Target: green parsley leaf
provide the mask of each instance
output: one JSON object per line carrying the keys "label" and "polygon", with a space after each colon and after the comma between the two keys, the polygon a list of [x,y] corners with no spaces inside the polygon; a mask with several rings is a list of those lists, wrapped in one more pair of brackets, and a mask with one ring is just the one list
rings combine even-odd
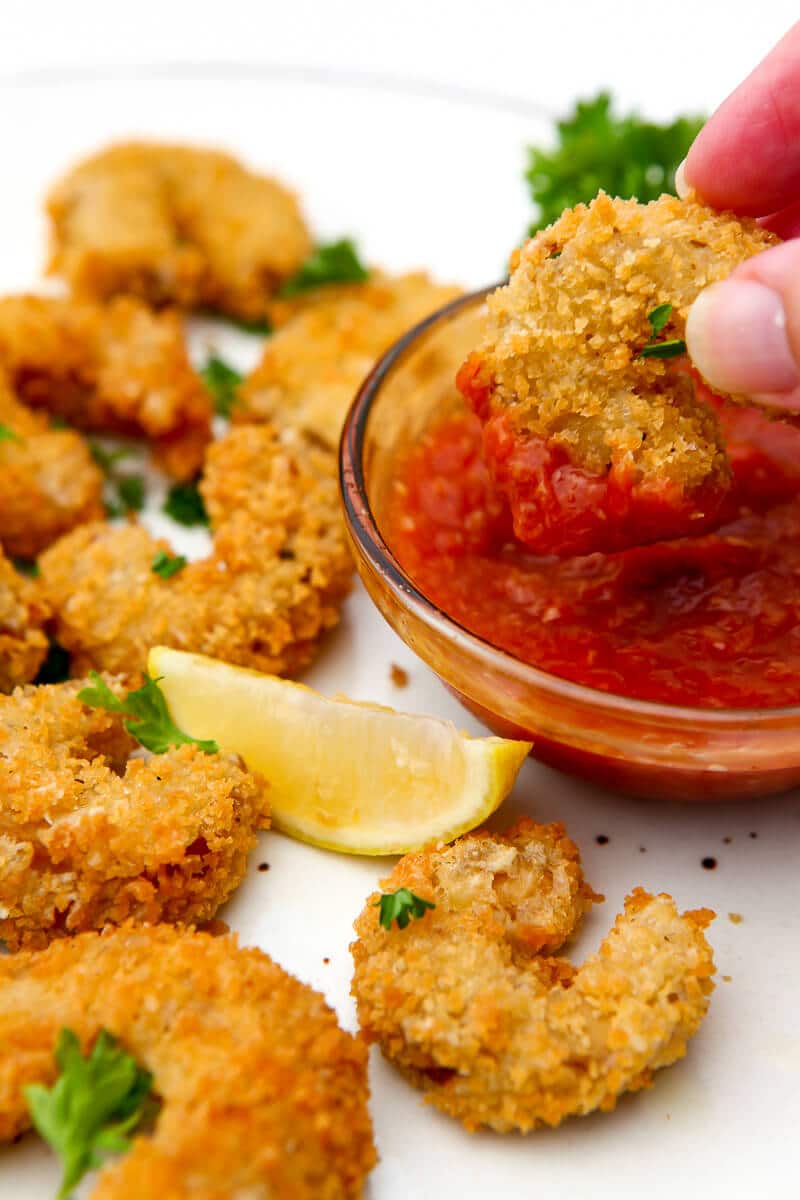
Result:
{"label": "green parsley leaf", "polygon": [[636,197],[642,204],[655,199],[664,192],[673,192],[675,171],[703,124],[703,117],[684,116],[664,125],[645,121],[635,112],[620,117],[613,111],[610,93],[601,92],[595,98],[578,101],[572,113],[557,124],[557,145],[551,149],[532,147],[528,149],[529,163],[526,177],[539,214],[529,232],[550,224],[566,209],[582,202],[588,202],[603,188],[609,195],[624,198]]}
{"label": "green parsley leaf", "polygon": [[657,336],[664,328],[668,322],[671,316],[673,307],[671,303],[663,303],[652,310],[647,315],[647,319],[651,327],[651,340]]}
{"label": "green parsley leaf", "polygon": [[144,480],[142,476],[134,475],[126,475],[119,479],[116,486],[120,502],[126,512],[142,510],[144,503]]}
{"label": "green parsley leaf", "polygon": [[311,254],[302,264],[294,276],[284,282],[278,293],[282,297],[290,297],[321,286],[337,283],[362,282],[368,278],[369,272],[360,260],[354,242],[350,239],[345,238],[337,241],[317,246]]}
{"label": "green parsley leaf", "polygon": [[242,374],[233,368],[220,357],[212,353],[200,373],[202,379],[213,400],[216,413],[224,417],[229,417],[237,398],[237,390],[243,379]]}
{"label": "green parsley leaf", "polygon": [[13,558],[13,564],[18,573],[27,577],[34,578],[39,577],[40,573],[40,568],[37,559],[17,558]]}
{"label": "green parsley leaf", "polygon": [[70,678],[70,665],[71,661],[69,652],[59,643],[51,637],[47,654],[34,680],[35,684],[50,684],[63,682]]}
{"label": "green parsley leaf", "polygon": [[646,315],[651,327],[651,335],[649,340],[636,357],[643,358],[660,358],[667,359],[683,355],[686,351],[686,342],[680,339],[669,339],[658,343],[655,339],[664,330],[671,316],[673,307],[671,303],[663,303],[652,310]]}
{"label": "green parsley leaf", "polygon": [[54,1055],[61,1073],[51,1088],[36,1083],[25,1087],[24,1092],[33,1123],[40,1134],[60,1156],[63,1167],[63,1177],[57,1200],[65,1200],[88,1171],[102,1164],[102,1153],[129,1149],[131,1133],[146,1115],[153,1077],[117,1044],[116,1039],[105,1030],[101,1031],[88,1057],[82,1055],[79,1039],[72,1030],[65,1028],[60,1033]]}
{"label": "green parsley leaf", "polygon": [[0,423],[0,442],[5,441],[16,441],[14,442],[22,443],[24,439],[7,425]]}
{"label": "green parsley leaf", "polygon": [[187,565],[187,560],[185,556],[179,555],[172,556],[166,550],[159,550],[154,557],[151,564],[151,571],[164,579],[168,579],[182,570]]}
{"label": "green parsley leaf", "polygon": [[264,336],[269,335],[272,331],[272,325],[266,317],[250,319],[230,316],[222,317],[230,324],[241,331],[256,336]]}
{"label": "green parsley leaf", "polygon": [[138,455],[138,451],[135,447],[126,446],[108,449],[99,442],[90,440],[89,447],[93,460],[103,471],[106,477],[104,496],[106,510],[108,517],[120,517],[132,512],[138,512],[143,508],[145,499],[145,485],[144,476],[117,471],[117,464],[124,460]]}
{"label": "green parsley leaf", "polygon": [[687,347],[685,341],[678,339],[674,339],[656,343],[649,343],[642,348],[638,355],[639,358],[657,358],[668,359],[681,356],[686,353]]}
{"label": "green parsley leaf", "polygon": [[170,489],[162,509],[163,512],[177,522],[185,526],[208,525],[209,521],[203,500],[198,488],[197,481],[192,481],[181,483],[176,483]]}
{"label": "green parsley leaf", "polygon": [[119,461],[138,455],[134,447],[119,447],[109,450],[97,441],[89,440],[88,444],[91,456],[97,465],[107,474],[111,474]]}
{"label": "green parsley leaf", "polygon": [[218,753],[218,746],[215,741],[197,739],[186,734],[176,726],[172,719],[157,680],[145,675],[145,684],[140,688],[128,693],[124,699],[119,699],[97,671],[89,671],[90,685],[78,691],[77,698],[86,705],[127,716],[123,727],[147,749],[157,754],[164,753],[170,747],[188,743],[193,744],[206,753]]}
{"label": "green parsley leaf", "polygon": [[390,931],[394,920],[400,929],[406,929],[412,917],[418,919],[424,916],[426,911],[437,907],[433,903],[420,898],[406,888],[401,888],[395,892],[383,894],[375,904],[380,910],[379,920],[382,927]]}

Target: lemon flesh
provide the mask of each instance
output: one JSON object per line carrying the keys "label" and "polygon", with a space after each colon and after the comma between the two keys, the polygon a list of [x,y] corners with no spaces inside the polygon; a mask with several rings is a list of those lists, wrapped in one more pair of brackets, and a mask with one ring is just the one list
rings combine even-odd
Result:
{"label": "lemon flesh", "polygon": [[159,683],[176,725],[194,738],[215,739],[221,750],[239,754],[249,768],[262,774],[269,782],[273,825],[291,836],[322,847],[355,854],[376,855],[404,853],[434,840],[449,840],[481,824],[507,796],[532,745],[496,737],[470,738],[442,719],[399,713],[389,708],[324,697],[303,685],[205,657],[157,646],[149,652],[149,672]]}

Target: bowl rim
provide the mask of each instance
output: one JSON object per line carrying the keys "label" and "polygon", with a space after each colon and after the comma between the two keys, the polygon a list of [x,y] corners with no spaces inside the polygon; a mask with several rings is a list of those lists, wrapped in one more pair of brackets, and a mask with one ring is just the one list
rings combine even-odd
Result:
{"label": "bowl rim", "polygon": [[345,421],[339,445],[339,480],[348,530],[373,571],[385,580],[402,607],[413,609],[417,617],[438,635],[467,647],[475,657],[519,683],[567,700],[623,715],[670,725],[689,723],[729,731],[761,724],[771,725],[792,719],[800,724],[800,705],[770,708],[703,708],[639,699],[601,690],[554,675],[522,661],[470,631],[427,597],[404,571],[381,534],[368,497],[364,465],[364,449],[372,407],[386,378],[429,329],[458,315],[463,310],[480,303],[501,284],[493,284],[455,298],[412,327],[379,358],[358,389]]}

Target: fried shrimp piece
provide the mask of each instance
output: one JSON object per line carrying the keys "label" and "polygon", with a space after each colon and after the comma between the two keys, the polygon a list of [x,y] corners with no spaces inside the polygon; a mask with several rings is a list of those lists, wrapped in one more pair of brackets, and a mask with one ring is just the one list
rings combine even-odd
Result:
{"label": "fried shrimp piece", "polygon": [[459,371],[458,386],[486,424],[484,448],[491,471],[510,501],[517,537],[539,552],[566,555],[620,548],[700,531],[714,522],[731,478],[717,417],[696,393],[684,357],[641,357],[654,331],[648,314],[670,305],[669,318],[654,340],[682,340],[689,306],[703,288],[726,277],[738,264],[778,240],[752,222],[665,195],[647,206],[601,194],[589,205],[579,205],[526,243],[513,257],[511,281],[489,297],[485,338]]}
{"label": "fried shrimp piece", "polygon": [[243,421],[265,420],[280,426],[288,423],[312,435],[335,451],[346,414],[359,386],[377,360],[403,333],[458,295],[458,289],[432,282],[423,272],[396,277],[375,274],[364,284],[321,288],[310,297],[293,306],[279,305],[293,314],[266,343],[263,360],[244,382],[233,419]]}
{"label": "fried shrimp piece", "polygon": [[[236,756],[204,753],[193,745],[183,745],[147,759],[127,757],[133,745],[118,716],[84,706],[76,696],[83,683],[77,682],[21,688],[0,700],[0,933],[10,950],[41,947],[54,938],[127,920],[194,922],[210,920],[244,877],[247,856],[256,839],[256,831],[269,825],[265,786],[258,776],[247,773]],[[119,684],[109,675],[107,682],[120,694]]]}
{"label": "fried shrimp piece", "polygon": [[77,296],[105,299],[120,293],[136,295],[157,306],[173,303],[183,308],[210,307],[245,319],[263,315],[267,300],[283,280],[294,273],[311,249],[311,240],[294,196],[275,180],[251,172],[228,154],[198,147],[147,142],[113,144],[77,165],[53,187],[47,200],[52,226],[51,271],[66,277]]}
{"label": "fried shrimp piece", "polygon": [[0,552],[0,692],[9,692],[19,684],[31,681],[36,675],[47,654],[48,640],[44,632],[44,626],[50,612],[37,580],[27,578],[17,572],[9,560]]}
{"label": "fried shrimp piece", "polygon": [[234,1199],[358,1200],[376,1158],[368,1109],[367,1055],[362,1041],[343,1031],[322,996],[287,973],[259,950],[240,948],[234,935],[217,937],[167,926],[127,926],[59,941],[43,951],[0,958],[0,1139],[9,1140],[31,1125],[22,1090],[29,1082],[51,1083],[56,1075],[53,1052],[60,1029],[74,1029],[86,1053],[102,1029],[107,1029],[152,1076],[161,1107],[153,1133],[136,1136],[128,1153],[103,1169],[92,1194],[95,1200],[152,1196],[164,1200],[230,1200]]}
{"label": "fried shrimp piece", "polygon": [[52,429],[46,417],[32,412],[19,402],[0,371],[0,543],[8,554],[21,558],[35,558],[43,548],[80,523],[101,518],[104,514],[102,499],[103,477],[81,436],[70,430]]}
{"label": "fried shrimp piece", "polygon": [[566,1116],[613,1109],[621,1092],[647,1087],[655,1070],[680,1059],[707,1010],[714,962],[702,929],[714,915],[708,910],[679,914],[670,896],[634,891],[598,952],[576,969],[566,959],[545,956],[563,944],[595,897],[582,881],[578,854],[559,826],[539,826],[524,820],[505,835],[471,834],[452,845],[405,856],[382,886],[387,893],[404,887],[436,906],[403,929],[381,927],[374,894],[355,924],[353,993],[363,1031],[432,1103],[473,1129],[486,1125],[500,1132],[558,1125]]}
{"label": "fried shrimp piece", "polygon": [[34,295],[14,295],[0,299],[0,362],[20,399],[27,405],[44,408],[82,429],[151,438],[156,459],[168,472],[182,479],[193,476],[201,465],[204,451],[211,434],[211,407],[208,393],[189,362],[180,320],[175,313],[156,314],[138,301],[121,297],[106,306]]}
{"label": "fried shrimp piece", "polygon": [[340,507],[334,454],[287,432],[282,438],[269,426],[238,426],[209,448],[202,488],[215,536],[211,553],[165,581],[151,570],[156,551],[169,547],[136,525],[118,529],[102,523],[84,527],[51,548],[40,561],[44,591],[53,605],[58,639],[72,654],[75,671],[93,667],[129,674],[144,670],[148,648],[159,643],[216,657],[272,673],[295,674],[314,657],[323,634],[338,621],[341,604],[349,588],[352,568]]}

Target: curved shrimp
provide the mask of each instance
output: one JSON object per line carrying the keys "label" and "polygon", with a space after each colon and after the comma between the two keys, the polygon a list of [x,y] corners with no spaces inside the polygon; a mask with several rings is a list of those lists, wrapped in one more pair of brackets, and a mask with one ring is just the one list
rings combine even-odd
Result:
{"label": "curved shrimp", "polygon": [[104,480],[83,439],[71,430],[52,428],[44,415],[35,413],[19,402],[0,371],[0,545],[12,557],[33,559],[47,546],[81,523],[102,518],[104,511],[102,497]]}
{"label": "curved shrimp", "polygon": [[151,570],[155,554],[168,545],[134,524],[121,529],[105,524],[86,525],[52,547],[40,560],[42,584],[54,610],[57,638],[73,656],[73,669],[80,673],[91,667],[130,675],[145,670],[148,648],[159,643],[274,673],[293,674],[312,659],[325,632],[337,622],[341,604],[349,588],[352,566],[339,501],[335,456],[298,436],[280,436],[269,426],[241,426],[210,446],[201,487],[214,531],[213,551],[165,581]]}
{"label": "curved shrimp", "polygon": [[136,295],[153,305],[176,304],[183,308],[209,307],[247,319],[263,316],[269,298],[284,279],[293,274],[311,249],[311,240],[294,195],[273,179],[250,172],[231,155],[199,147],[152,142],[134,142],[111,145],[76,165],[51,189],[47,206],[52,225],[51,271],[65,276],[77,296],[103,300],[119,294]]}
{"label": "curved shrimp", "polygon": [[151,1073],[162,1104],[153,1134],[136,1136],[127,1155],[103,1169],[92,1194],[95,1200],[151,1196],[166,1200],[228,1200],[232,1197],[291,1197],[295,1200],[359,1200],[363,1181],[376,1159],[367,1104],[366,1049],[361,1041],[342,1031],[322,997],[281,969],[258,949],[240,949],[234,936],[217,937],[164,926],[125,926],[53,943],[47,950],[0,958],[0,1139],[10,1140],[31,1124],[22,1094],[25,1084],[51,1082],[55,1074],[53,1051],[61,1027],[72,1028],[86,1049],[105,1028]]}
{"label": "curved shrimp", "polygon": [[589,206],[579,205],[526,243],[513,257],[511,281],[489,297],[485,338],[458,372],[459,387],[485,423],[484,446],[492,474],[509,499],[517,536],[538,552],[565,555],[612,550],[700,531],[716,521],[729,485],[730,470],[717,416],[696,392],[682,348],[687,311],[699,292],[778,239],[752,222],[665,195],[646,206],[600,194]]}
{"label": "curved shrimp", "polygon": [[27,578],[18,572],[0,549],[0,692],[9,692],[16,686],[34,679],[47,654],[48,642],[44,627],[50,612],[37,580]]}
{"label": "curved shrimp", "polygon": [[381,927],[374,895],[356,922],[354,991],[362,1030],[434,1104],[472,1129],[485,1125],[502,1132],[558,1125],[565,1117],[613,1108],[620,1093],[647,1086],[654,1071],[679,1059],[705,1014],[712,988],[713,960],[702,929],[714,915],[707,910],[679,914],[670,896],[634,891],[598,952],[576,968],[563,958],[547,956],[569,937],[594,896],[582,881],[577,851],[559,826],[538,826],[526,819],[502,836],[481,833],[401,860],[383,886],[387,892],[405,887],[436,906],[404,929]]}
{"label": "curved shrimp", "polygon": [[[124,729],[120,716],[85,706],[77,697],[82,681],[22,688],[0,699],[0,934],[10,950],[41,947],[54,938],[126,920],[209,921],[242,880],[257,831],[269,825],[269,809],[264,781],[246,771],[236,756],[204,753],[194,745],[183,745],[146,759],[128,757],[135,745]],[[106,682],[119,694],[119,684],[110,676]]]}
{"label": "curved shrimp", "polygon": [[149,438],[157,462],[178,479],[192,477],[199,468],[211,433],[211,408],[208,393],[189,362],[180,320],[175,313],[152,313],[144,304],[129,298],[119,298],[107,306],[36,295],[13,295],[0,299],[0,362],[20,400],[31,407],[43,408],[79,428]]}

